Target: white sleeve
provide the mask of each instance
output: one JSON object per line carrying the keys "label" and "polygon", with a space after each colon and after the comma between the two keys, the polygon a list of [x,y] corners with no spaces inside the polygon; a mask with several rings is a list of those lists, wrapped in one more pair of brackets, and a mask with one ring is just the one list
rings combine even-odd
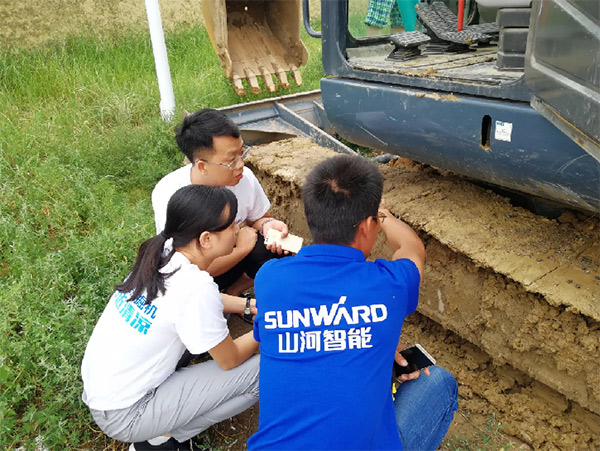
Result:
{"label": "white sleeve", "polygon": [[156,232],[158,234],[163,230],[166,222],[166,210],[168,199],[166,203],[161,195],[159,186],[160,182],[158,183],[154,189],[152,193],[152,205],[154,213]]}
{"label": "white sleeve", "polygon": [[164,230],[166,219],[167,205],[172,195],[181,187],[191,184],[190,177],[191,163],[168,174],[157,183],[152,193],[152,204],[154,212],[156,231],[157,234]]}
{"label": "white sleeve", "polygon": [[269,211],[271,204],[258,180],[254,174],[250,170],[251,177],[248,178],[251,183],[253,196],[253,204],[246,218],[250,221],[255,221],[261,218]]}
{"label": "white sleeve", "polygon": [[222,299],[217,286],[211,278],[210,282],[200,283],[188,291],[187,299],[182,302],[175,321],[175,328],[182,342],[192,354],[200,354],[208,351],[223,341],[229,334],[227,322],[223,314],[223,306]]}

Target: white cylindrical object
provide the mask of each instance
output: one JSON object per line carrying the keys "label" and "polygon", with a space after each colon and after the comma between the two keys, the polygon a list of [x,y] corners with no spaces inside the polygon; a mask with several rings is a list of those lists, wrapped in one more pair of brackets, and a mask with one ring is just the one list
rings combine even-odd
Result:
{"label": "white cylindrical object", "polygon": [[161,115],[163,119],[170,122],[174,114],[175,106],[175,101],[169,65],[168,58],[158,0],[145,0],[146,9],[154,58],[160,97],[160,107]]}

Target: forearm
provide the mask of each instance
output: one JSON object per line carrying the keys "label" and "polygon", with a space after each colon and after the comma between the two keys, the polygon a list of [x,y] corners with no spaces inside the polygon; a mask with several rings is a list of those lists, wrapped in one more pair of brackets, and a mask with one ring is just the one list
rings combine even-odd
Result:
{"label": "forearm", "polygon": [[223,274],[232,268],[250,253],[252,249],[244,249],[239,247],[235,247],[232,253],[221,257],[216,258],[209,266],[207,270],[211,276],[215,277]]}
{"label": "forearm", "polygon": [[271,217],[270,213],[267,212],[264,216],[251,223],[247,221],[247,224],[252,227],[259,233],[263,234],[263,227],[265,224],[274,220],[275,219]]}
{"label": "forearm", "polygon": [[210,350],[209,353],[221,368],[226,371],[238,366],[258,351],[258,343],[254,340],[252,331],[251,331],[233,340],[230,334],[219,344]]}
{"label": "forearm", "polygon": [[[246,306],[246,298],[237,296],[233,296],[225,293],[221,293],[223,304],[224,310],[223,308],[224,313],[236,313],[243,314]],[[251,299],[250,308],[252,315],[257,313],[255,305],[256,301],[255,299]]]}
{"label": "forearm", "polygon": [[387,241],[394,253],[393,260],[404,258],[408,258],[414,261],[422,275],[423,264],[425,257],[425,248],[423,243],[416,232],[407,224],[393,215],[388,209],[382,209],[386,217],[381,226]]}
{"label": "forearm", "polygon": [[236,346],[238,351],[238,355],[239,361],[238,365],[245,361],[254,354],[258,352],[259,348],[259,343],[254,340],[253,331],[250,331],[239,337],[234,340]]}
{"label": "forearm", "polygon": [[385,235],[388,243],[394,252],[405,247],[417,244],[418,243],[422,243],[416,232],[407,224],[395,216],[387,209],[381,209],[386,216],[386,217],[381,225],[381,228]]}

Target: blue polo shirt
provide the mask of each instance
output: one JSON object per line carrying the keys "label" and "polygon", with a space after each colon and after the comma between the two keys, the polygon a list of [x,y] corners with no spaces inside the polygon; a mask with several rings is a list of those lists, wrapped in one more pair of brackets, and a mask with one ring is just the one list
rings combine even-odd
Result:
{"label": "blue polo shirt", "polygon": [[396,423],[391,391],[391,383],[393,360],[405,316],[416,310],[420,277],[416,264],[406,259],[391,261],[380,259],[368,263],[361,251],[351,247],[334,245],[312,245],[304,247],[295,257],[267,261],[258,272],[255,281],[258,314],[254,322],[254,336],[260,343],[261,358],[260,369],[259,430],[248,441],[248,450],[401,450],[401,445]]}

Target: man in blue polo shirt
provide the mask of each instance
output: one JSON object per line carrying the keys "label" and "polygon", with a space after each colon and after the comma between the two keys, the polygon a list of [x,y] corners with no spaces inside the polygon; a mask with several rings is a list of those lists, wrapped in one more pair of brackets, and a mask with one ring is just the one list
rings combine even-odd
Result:
{"label": "man in blue polo shirt", "polygon": [[[457,384],[452,375],[438,367],[430,367],[423,378],[418,371],[404,376],[394,403],[391,390],[393,359],[403,366],[407,364],[397,351],[403,320],[417,307],[419,285],[424,266],[425,248],[417,234],[406,224],[393,216],[381,203],[383,179],[375,165],[360,157],[338,156],[318,164],[308,176],[302,191],[306,217],[315,244],[303,248],[295,258],[268,261],[258,273],[255,282],[258,313],[254,323],[254,333],[261,350],[259,412],[259,430],[248,441],[248,450],[410,450],[436,449],[447,431],[457,407]],[[367,261],[380,228],[394,252],[392,260]]]}

